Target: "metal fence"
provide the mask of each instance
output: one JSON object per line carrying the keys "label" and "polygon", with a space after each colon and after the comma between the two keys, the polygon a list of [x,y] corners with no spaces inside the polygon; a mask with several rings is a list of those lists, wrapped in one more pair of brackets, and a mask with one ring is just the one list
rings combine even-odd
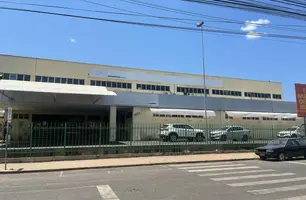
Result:
{"label": "metal fence", "polygon": [[[11,131],[11,138],[8,144],[8,157],[15,157],[53,156],[62,155],[60,156],[70,155],[95,155],[110,154],[133,153],[173,152],[190,151],[220,150],[251,149],[266,144],[269,140],[277,138],[277,133],[290,127],[277,125],[230,125],[241,127],[249,131],[247,138],[234,137],[235,133],[225,138],[221,138],[214,140],[210,136],[215,131],[227,125],[217,124],[206,127],[202,124],[189,125],[193,127],[186,130],[186,127],[181,129],[175,141],[170,139],[170,134],[161,138],[159,133],[166,130],[163,124],[152,124],[122,125],[112,126],[99,123],[34,123],[28,124],[25,132],[17,132]],[[4,156],[5,144],[0,142],[0,156]],[[202,133],[203,138],[196,137],[198,133]],[[172,131],[168,129],[169,134]]]}

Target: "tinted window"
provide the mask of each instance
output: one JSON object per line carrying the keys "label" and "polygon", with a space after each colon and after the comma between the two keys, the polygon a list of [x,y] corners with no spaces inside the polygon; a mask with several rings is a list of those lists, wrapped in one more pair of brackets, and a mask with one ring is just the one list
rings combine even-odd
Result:
{"label": "tinted window", "polygon": [[55,78],[53,77],[49,77],[49,78],[48,82],[53,83],[55,82]]}
{"label": "tinted window", "polygon": [[35,79],[36,82],[41,82],[42,77],[40,76],[36,76]]}
{"label": "tinted window", "polygon": [[48,77],[44,76],[42,78],[42,82],[48,82]]}
{"label": "tinted window", "polygon": [[55,78],[55,83],[60,83],[61,79],[59,78]]}
{"label": "tinted window", "polygon": [[25,81],[30,81],[31,77],[30,75],[25,75],[24,78]]}
{"label": "tinted window", "polygon": [[73,84],[78,85],[79,84],[79,80],[77,79],[73,79]]}
{"label": "tinted window", "polygon": [[67,83],[67,79],[66,78],[62,78],[61,80],[61,84],[62,82],[63,84]]}
{"label": "tinted window", "polygon": [[73,82],[73,80],[72,79],[68,79],[67,83],[70,84],[74,83]]}
{"label": "tinted window", "polygon": [[80,80],[79,81],[80,86],[81,85],[85,85],[85,81],[82,79]]}
{"label": "tinted window", "polygon": [[17,80],[22,81],[24,80],[24,76],[19,74],[17,76]]}

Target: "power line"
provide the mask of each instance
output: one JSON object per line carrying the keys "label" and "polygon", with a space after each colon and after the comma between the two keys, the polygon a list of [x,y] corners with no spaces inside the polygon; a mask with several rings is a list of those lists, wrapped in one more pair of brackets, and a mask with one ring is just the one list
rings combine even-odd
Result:
{"label": "power line", "polygon": [[[206,18],[211,20],[213,20],[209,22],[222,23],[237,24],[241,25],[245,25],[245,22],[243,21],[232,19],[219,17],[207,15],[205,15],[198,13],[188,11],[169,7],[163,6],[156,4],[145,2],[138,0],[118,0],[125,2],[137,5],[164,11],[172,12],[173,13],[202,18],[201,19],[201,20],[207,22],[207,20],[203,20],[203,18]],[[256,24],[257,26],[261,26],[265,28],[268,28],[281,30],[285,30],[298,32],[305,33],[305,30],[297,29],[295,28],[306,28],[306,26],[296,25],[266,24],[264,25]]]}
{"label": "power line", "polygon": [[[107,5],[101,3],[93,2],[95,1],[84,0],[80,0],[80,1],[92,4],[101,6],[117,10],[119,10],[135,14],[144,15],[142,16],[152,17],[152,15],[149,15],[142,13],[129,10],[120,8]],[[189,24],[193,25],[195,24],[184,21],[177,20],[168,18],[169,19],[165,19],[165,20],[169,20],[181,23]]]}
{"label": "power line", "polygon": [[[50,15],[65,17],[76,18],[91,20],[102,21],[106,22],[123,24],[134,25],[156,28],[161,28],[177,30],[181,30],[197,32],[201,32],[202,30],[195,28],[186,27],[180,26],[174,26],[158,24],[146,23],[137,22],[133,21],[127,21],[111,19],[92,17],[76,15],[74,15],[62,13],[49,12],[37,10],[23,9],[19,8],[5,7],[0,7],[0,9],[5,10],[24,12],[32,13],[36,13]],[[302,36],[283,35],[277,34],[271,34],[255,33],[258,35],[262,37],[275,38],[290,39],[301,40],[306,40],[306,37]],[[245,36],[245,33],[238,31],[217,30],[211,29],[203,29],[204,32],[213,33],[220,33],[230,35],[241,35]]]}
{"label": "power line", "polygon": [[118,12],[113,12],[98,10],[85,9],[68,7],[64,6],[49,5],[45,4],[26,3],[17,2],[11,1],[6,1],[0,0],[0,3],[6,3],[20,5],[34,6],[38,7],[51,8],[62,9],[66,10],[79,11],[89,12],[106,14],[121,15],[129,16],[144,17],[148,17],[160,19],[169,19],[173,20],[190,21],[197,22],[200,20],[188,18],[178,18],[162,16],[150,15],[128,13]]}
{"label": "power line", "polygon": [[292,18],[306,21],[306,10],[301,9],[300,2],[295,1],[295,2],[297,6],[293,7],[287,7],[282,3],[276,4],[272,2],[274,1],[264,2],[253,0],[251,1],[247,0],[183,0],[183,1],[199,3],[212,5],[224,7],[233,8],[241,10],[270,14],[271,15],[275,15],[288,18]]}

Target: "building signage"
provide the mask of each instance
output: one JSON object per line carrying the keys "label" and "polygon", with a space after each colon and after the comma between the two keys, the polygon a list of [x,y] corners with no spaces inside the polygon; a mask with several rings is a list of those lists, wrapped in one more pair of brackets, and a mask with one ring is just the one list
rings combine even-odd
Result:
{"label": "building signage", "polygon": [[[184,78],[180,76],[172,74],[165,74],[159,73],[161,74],[147,72],[143,71],[133,71],[116,69],[98,68],[90,68],[88,72],[88,76],[95,78],[108,78],[126,80],[134,81],[149,82],[167,83],[169,84],[190,85],[199,86],[203,87],[203,77],[197,76],[184,76]],[[223,81],[218,79],[206,78],[206,87],[222,88],[223,86]]]}
{"label": "building signage", "polygon": [[306,84],[295,84],[296,98],[297,111],[298,117],[306,117]]}
{"label": "building signage", "polygon": [[7,121],[9,124],[12,123],[12,109],[10,106],[8,109],[7,117]]}

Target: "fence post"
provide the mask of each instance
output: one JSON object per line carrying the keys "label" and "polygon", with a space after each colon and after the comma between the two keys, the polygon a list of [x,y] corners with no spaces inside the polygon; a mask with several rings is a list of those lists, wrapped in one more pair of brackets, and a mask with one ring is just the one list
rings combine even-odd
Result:
{"label": "fence post", "polygon": [[30,157],[32,157],[32,153],[33,139],[33,123],[30,123]]}
{"label": "fence post", "polygon": [[100,121],[99,126],[99,150],[101,148],[102,138],[102,126]]}
{"label": "fence post", "polygon": [[65,150],[66,146],[66,142],[67,130],[67,122],[65,122],[64,129],[64,144],[63,145]]}

